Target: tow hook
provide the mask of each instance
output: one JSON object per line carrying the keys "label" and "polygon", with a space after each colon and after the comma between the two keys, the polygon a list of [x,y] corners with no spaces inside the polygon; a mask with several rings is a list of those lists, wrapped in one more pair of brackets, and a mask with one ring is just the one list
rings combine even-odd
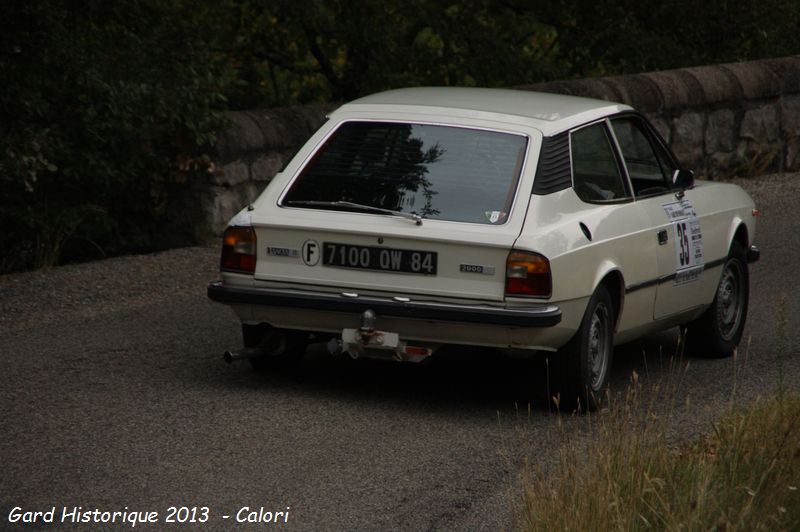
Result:
{"label": "tow hook", "polygon": [[405,341],[401,341],[398,332],[385,331],[376,329],[377,315],[372,309],[366,309],[361,316],[361,323],[359,328],[346,328],[342,330],[341,338],[329,343],[329,351],[334,352],[343,351],[348,353],[353,358],[367,358],[390,359],[398,361],[420,362],[432,354],[432,348],[423,346],[408,346]]}
{"label": "tow hook", "polygon": [[375,335],[375,326],[377,319],[376,313],[371,309],[367,309],[362,313],[361,320],[361,326],[359,329],[360,334],[364,343],[368,343],[370,338]]}

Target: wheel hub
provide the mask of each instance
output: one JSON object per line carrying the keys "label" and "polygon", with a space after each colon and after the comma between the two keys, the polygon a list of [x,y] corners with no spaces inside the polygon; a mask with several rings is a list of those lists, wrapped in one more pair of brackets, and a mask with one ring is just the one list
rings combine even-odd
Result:
{"label": "wheel hub", "polygon": [[735,263],[729,263],[724,270],[717,293],[718,306],[717,309],[717,321],[721,335],[726,340],[730,340],[733,336],[738,328],[741,319],[743,307],[743,293],[741,285],[742,274],[739,266]]}
{"label": "wheel hub", "polygon": [[608,319],[608,313],[605,305],[599,305],[596,309],[592,316],[589,330],[588,347],[589,364],[591,373],[591,386],[594,391],[598,391],[605,380],[605,375],[608,368],[608,354],[609,348],[607,339]]}

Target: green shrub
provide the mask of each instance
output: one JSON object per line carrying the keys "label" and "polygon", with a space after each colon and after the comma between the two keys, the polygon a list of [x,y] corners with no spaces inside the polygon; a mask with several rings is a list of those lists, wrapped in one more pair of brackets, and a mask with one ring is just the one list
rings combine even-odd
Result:
{"label": "green shrub", "polygon": [[222,123],[223,87],[231,79],[225,66],[212,54],[188,4],[178,1],[70,2],[12,0],[4,3],[0,41],[0,77],[5,85],[0,93],[0,228],[0,271],[53,265],[61,261],[152,249],[164,240],[164,221],[173,195],[207,166],[206,153]]}

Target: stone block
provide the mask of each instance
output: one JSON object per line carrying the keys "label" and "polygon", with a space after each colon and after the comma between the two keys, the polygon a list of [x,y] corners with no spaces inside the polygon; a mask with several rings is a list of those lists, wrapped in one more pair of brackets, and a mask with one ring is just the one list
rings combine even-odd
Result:
{"label": "stone block", "polygon": [[740,101],[743,96],[741,87],[733,73],[718,66],[702,66],[683,69],[684,74],[692,77],[697,80],[699,86],[703,93],[705,104],[713,104],[721,102]]}
{"label": "stone block", "polygon": [[248,166],[246,162],[240,160],[217,167],[212,177],[211,182],[216,185],[225,186],[233,186],[248,181],[250,178]]}
{"label": "stone block", "polygon": [[658,114],[647,114],[648,121],[653,125],[656,130],[667,144],[670,145],[672,136],[671,125],[669,121]]}
{"label": "stone block", "polygon": [[735,152],[735,164],[738,169],[738,174],[744,176],[757,176],[778,171],[781,165],[781,147],[777,142],[771,143],[763,141],[758,141],[750,139],[742,139],[739,143]]}
{"label": "stone block", "polygon": [[781,81],[782,91],[783,94],[796,93],[800,92],[800,56],[794,56],[763,60],[759,62],[772,72]]}
{"label": "stone block", "polygon": [[275,174],[279,172],[284,163],[283,158],[277,152],[270,152],[255,159],[250,166],[250,175],[252,180],[257,181],[264,181],[269,182],[273,178]]}
{"label": "stone block", "polygon": [[726,64],[719,67],[732,73],[736,78],[742,90],[743,97],[750,100],[771,98],[779,95],[781,91],[781,81],[771,70],[757,61],[753,62]]}
{"label": "stone block", "polygon": [[769,104],[745,111],[740,128],[739,137],[760,143],[771,143],[775,141],[779,138],[781,128],[777,105]]}
{"label": "stone block", "polygon": [[264,149],[276,149],[294,147],[300,147],[323,123],[327,114],[335,109],[336,105],[310,105],[308,106],[294,106],[272,109],[252,111],[248,114],[261,130],[264,140]]}
{"label": "stone block", "polygon": [[788,140],[787,139],[784,151],[783,170],[786,171],[796,171],[800,170],[800,137],[796,137]]}
{"label": "stone block", "polygon": [[219,186],[210,188],[208,198],[201,206],[208,221],[210,232],[215,235],[221,235],[231,218],[243,208],[257,198],[263,188],[252,182],[248,182],[232,187],[223,187]]}
{"label": "stone block", "polygon": [[619,94],[621,98],[617,100],[630,105],[640,112],[656,112],[661,113],[664,109],[664,100],[659,86],[654,80],[642,74],[603,78],[601,81],[610,86]]}
{"label": "stone block", "polygon": [[716,152],[708,155],[706,161],[706,175],[713,179],[713,178],[733,176],[736,172],[737,165],[736,162],[735,153],[731,152]]}
{"label": "stone block", "polygon": [[673,133],[670,145],[673,151],[681,164],[690,168],[703,166],[704,150],[704,134],[706,118],[704,114],[695,112],[687,112],[673,120],[672,129]]}
{"label": "stone block", "polygon": [[227,116],[231,122],[230,126],[218,135],[215,149],[218,155],[218,161],[227,162],[240,158],[244,154],[261,149],[264,145],[264,139],[260,128],[246,112],[228,112]]}
{"label": "stone block", "polygon": [[685,108],[691,104],[692,100],[689,89],[677,73],[679,71],[662,71],[643,74],[641,75],[651,80],[660,93],[661,97],[662,113],[669,114],[669,110],[677,110]]}
{"label": "stone block", "polygon": [[733,110],[727,109],[722,109],[709,113],[705,134],[705,150],[707,154],[712,154],[718,152],[731,152],[736,148],[738,133],[736,121],[736,116]]}
{"label": "stone block", "polygon": [[782,96],[779,105],[781,128],[787,137],[800,137],[800,95]]}

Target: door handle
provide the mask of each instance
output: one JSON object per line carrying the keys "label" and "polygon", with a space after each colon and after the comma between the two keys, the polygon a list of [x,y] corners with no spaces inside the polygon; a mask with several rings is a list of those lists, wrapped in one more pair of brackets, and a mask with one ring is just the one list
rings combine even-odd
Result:
{"label": "door handle", "polygon": [[668,234],[666,229],[665,229],[658,231],[657,236],[658,234],[658,241],[659,245],[663,245],[667,244],[668,240]]}

